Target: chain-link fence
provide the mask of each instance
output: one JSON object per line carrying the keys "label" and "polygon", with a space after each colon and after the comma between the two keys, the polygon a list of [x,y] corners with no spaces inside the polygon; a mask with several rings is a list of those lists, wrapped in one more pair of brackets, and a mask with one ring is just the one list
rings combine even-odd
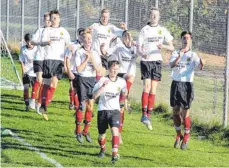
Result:
{"label": "chain-link fence", "polygon": [[[18,43],[22,42],[24,33],[33,33],[38,27],[42,26],[43,20],[43,14],[48,11],[58,8],[61,14],[61,25],[69,31],[72,41],[76,36],[76,30],[80,27],[87,27],[99,20],[99,13],[102,8],[108,8],[111,12],[111,17],[110,22],[118,26],[119,22],[126,22],[135,40],[141,28],[148,22],[149,9],[153,6],[158,6],[161,13],[161,19],[160,24],[164,26],[171,32],[174,37],[174,43],[177,49],[180,47],[180,33],[184,30],[192,30],[193,36],[193,49],[197,51],[198,55],[206,60],[206,66],[204,71],[198,71],[194,82],[196,94],[192,109],[192,113],[193,117],[205,122],[221,122],[228,105],[228,86],[227,82],[228,72],[228,66],[226,69],[227,47],[228,23],[228,0],[150,0],[60,0],[1,0],[1,22],[0,27],[8,43]],[[163,78],[158,89],[157,98],[157,102],[165,102],[169,105],[169,93],[171,80],[170,77],[170,70],[168,66],[168,61],[171,53],[163,52],[164,62]],[[138,69],[136,79],[130,96],[138,100],[141,94],[141,83],[139,69]]]}

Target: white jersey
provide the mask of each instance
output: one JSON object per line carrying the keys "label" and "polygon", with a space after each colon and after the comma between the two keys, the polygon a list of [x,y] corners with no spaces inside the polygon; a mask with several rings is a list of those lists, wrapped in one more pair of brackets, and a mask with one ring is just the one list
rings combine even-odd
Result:
{"label": "white jersey", "polygon": [[44,47],[45,53],[45,59],[48,60],[59,60],[64,61],[64,51],[65,53],[66,46],[68,46],[70,42],[70,36],[68,32],[65,28],[61,27],[56,27],[58,28],[52,27],[46,27],[42,35],[42,42],[52,41],[51,42],[51,44]]}
{"label": "white jersey", "polygon": [[111,39],[117,36],[122,36],[123,30],[119,28],[118,28],[112,24],[108,23],[108,25],[103,25],[100,23],[95,23],[90,26],[90,27],[92,30],[92,49],[96,51],[101,55],[100,46],[103,43],[105,43],[105,47],[106,51],[109,47],[109,46]]}
{"label": "white jersey", "polygon": [[75,59],[76,54],[74,54],[74,53],[81,48],[82,48],[82,46],[79,42],[78,40],[75,41],[70,43],[70,44],[72,48],[72,52],[73,54],[69,53],[71,52],[68,47],[65,51],[65,56],[69,58],[70,59],[71,69],[72,73],[77,74],[76,64]]}
{"label": "white jersey", "polygon": [[93,89],[93,93],[96,91],[103,85],[104,81],[109,80],[109,83],[104,87],[102,92],[101,93],[99,99],[98,107],[98,111],[105,110],[120,110],[120,100],[119,102],[120,95],[121,93],[125,93],[127,91],[126,86],[126,82],[123,78],[117,77],[117,80],[115,81],[110,81],[109,77],[102,77],[96,84]]}
{"label": "white jersey", "polygon": [[37,48],[35,45],[33,49],[29,49],[25,46],[27,45],[21,47],[19,58],[19,61],[23,63],[25,68],[25,72],[23,72],[27,74],[27,75],[35,77],[37,75],[34,73],[33,66],[33,62],[35,53],[37,49]]}
{"label": "white jersey", "polygon": [[[96,75],[96,71],[92,63],[93,62],[88,61],[85,68],[80,72],[78,72],[79,75],[83,77],[95,77]],[[79,66],[85,61],[86,57],[86,51],[83,47],[81,48],[75,52],[75,64],[77,68]],[[96,63],[99,67],[101,64],[101,59],[98,53],[99,52],[97,52],[93,50],[91,50],[92,54],[92,56],[96,62]]]}
{"label": "white jersey", "polygon": [[129,47],[131,48],[126,47],[122,42],[118,44],[115,47],[111,48],[106,52],[110,55],[112,55],[108,58],[108,62],[110,60],[116,60],[120,62],[120,66],[119,73],[125,73],[130,74],[135,76],[136,70],[136,60],[137,56],[136,51],[136,47],[134,46]]}
{"label": "white jersey", "polygon": [[[37,48],[37,50],[35,54],[34,60],[39,61],[43,61],[44,59],[44,46],[42,46],[38,45]],[[45,28],[43,27],[40,28],[33,34],[32,39],[33,42],[37,43],[41,42],[42,35]]]}
{"label": "white jersey", "polygon": [[153,27],[149,25],[147,25],[143,27],[139,35],[137,42],[137,46],[142,48],[142,52],[144,55],[148,55],[148,58],[146,59],[142,57],[141,60],[144,61],[156,61],[160,60],[162,61],[161,51],[160,50],[157,46],[157,45],[162,44],[165,42],[169,42],[173,40],[173,38],[169,32],[166,28],[160,26],[160,25]]}
{"label": "white jersey", "polygon": [[[180,59],[177,65],[173,68],[172,67],[172,72],[171,76],[174,81],[189,82],[193,82],[194,76],[194,69],[200,65],[200,59],[195,52],[189,51],[185,53],[184,54]],[[172,55],[170,59],[170,64],[175,61],[179,54],[180,50],[177,50],[173,52]]]}

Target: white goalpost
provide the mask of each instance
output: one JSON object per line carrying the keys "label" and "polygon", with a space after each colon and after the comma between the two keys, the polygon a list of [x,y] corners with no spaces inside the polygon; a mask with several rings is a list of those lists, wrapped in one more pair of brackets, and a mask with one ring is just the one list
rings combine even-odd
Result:
{"label": "white goalpost", "polygon": [[21,79],[14,63],[14,61],[8,47],[3,35],[2,31],[0,29],[0,45],[1,43],[0,50],[0,62],[1,66],[0,71],[0,88],[3,89],[10,89],[23,90],[23,85]]}

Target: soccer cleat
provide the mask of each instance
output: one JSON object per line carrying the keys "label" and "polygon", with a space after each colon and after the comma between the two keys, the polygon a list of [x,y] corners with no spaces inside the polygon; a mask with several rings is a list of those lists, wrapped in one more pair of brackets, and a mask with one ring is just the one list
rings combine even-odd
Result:
{"label": "soccer cleat", "polygon": [[77,133],[76,136],[76,138],[79,143],[83,143],[82,133],[81,135],[81,133]]}
{"label": "soccer cleat", "polygon": [[90,143],[92,143],[92,140],[89,133],[85,134],[82,135],[85,136],[86,140]]}
{"label": "soccer cleat", "polygon": [[104,158],[105,156],[105,150],[103,150],[101,149],[98,155],[99,158]]}
{"label": "soccer cleat", "polygon": [[49,120],[48,117],[49,116],[45,113],[42,114],[44,119],[47,121]]}
{"label": "soccer cleat", "polygon": [[145,116],[142,116],[141,118],[141,122],[142,122],[146,125],[149,130],[152,130],[152,126],[151,122],[149,118]]}
{"label": "soccer cleat", "polygon": [[69,104],[69,110],[74,110],[75,109],[74,104]]}
{"label": "soccer cleat", "polygon": [[184,134],[184,136],[181,146],[179,147],[183,150],[187,148],[189,139],[190,139],[190,134]]}
{"label": "soccer cleat", "polygon": [[26,106],[25,111],[28,112],[29,110],[29,106]]}
{"label": "soccer cleat", "polygon": [[120,155],[119,154],[115,154],[117,155],[112,156],[112,158],[111,162],[114,164],[116,164],[114,163],[120,159]]}
{"label": "soccer cleat", "polygon": [[40,109],[41,105],[39,104],[37,104],[36,107],[36,112],[40,115],[42,115],[42,112],[41,114]]}
{"label": "soccer cleat", "polygon": [[35,99],[30,99],[29,103],[29,107],[32,109],[35,109]]}
{"label": "soccer cleat", "polygon": [[176,136],[176,139],[174,144],[174,148],[178,148],[180,145],[180,143],[183,139],[183,135],[180,135]]}
{"label": "soccer cleat", "polygon": [[47,107],[43,104],[42,104],[39,111],[42,113],[46,113],[47,111]]}

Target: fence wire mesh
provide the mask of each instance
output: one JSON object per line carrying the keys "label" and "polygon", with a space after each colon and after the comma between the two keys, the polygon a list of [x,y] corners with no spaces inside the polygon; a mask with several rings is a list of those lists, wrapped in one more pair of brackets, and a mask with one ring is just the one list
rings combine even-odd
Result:
{"label": "fence wire mesh", "polygon": [[[176,48],[180,48],[180,34],[183,30],[187,30],[193,27],[193,48],[198,54],[198,55],[206,60],[206,66],[204,71],[197,71],[194,82],[196,94],[192,109],[193,113],[193,117],[197,118],[201,121],[208,122],[216,121],[217,122],[222,122],[224,101],[225,85],[224,86],[225,78],[224,74],[226,70],[225,62],[227,46],[227,35],[228,29],[227,24],[228,0],[195,0],[193,8],[193,24],[190,25],[190,18],[191,11],[190,4],[191,0],[128,0],[128,5],[126,5],[126,0],[72,0],[1,0],[1,29],[8,42],[20,43],[22,36],[22,32],[28,33],[33,33],[38,27],[38,19],[40,18],[40,25],[43,26],[43,14],[48,11],[59,8],[61,15],[61,26],[65,27],[69,32],[73,41],[76,37],[76,29],[80,27],[87,27],[94,23],[99,21],[100,11],[102,8],[108,8],[111,12],[111,17],[110,22],[118,26],[120,22],[128,21],[127,25],[135,40],[140,30],[148,21],[149,9],[158,3],[161,14],[160,24],[166,27],[174,37],[174,43]],[[169,106],[170,83],[171,85],[170,70],[168,66],[168,61],[171,53],[167,52],[163,52],[164,64],[163,77],[158,89],[157,96],[157,102],[166,102]],[[139,64],[136,78],[130,97],[140,100],[141,95],[142,83],[140,79]],[[22,30],[22,17],[24,17],[24,30]],[[22,5],[24,2],[24,16],[22,16]],[[41,5],[39,9],[39,1]],[[6,13],[9,13],[8,18]],[[9,22],[6,21],[9,17]]]}

